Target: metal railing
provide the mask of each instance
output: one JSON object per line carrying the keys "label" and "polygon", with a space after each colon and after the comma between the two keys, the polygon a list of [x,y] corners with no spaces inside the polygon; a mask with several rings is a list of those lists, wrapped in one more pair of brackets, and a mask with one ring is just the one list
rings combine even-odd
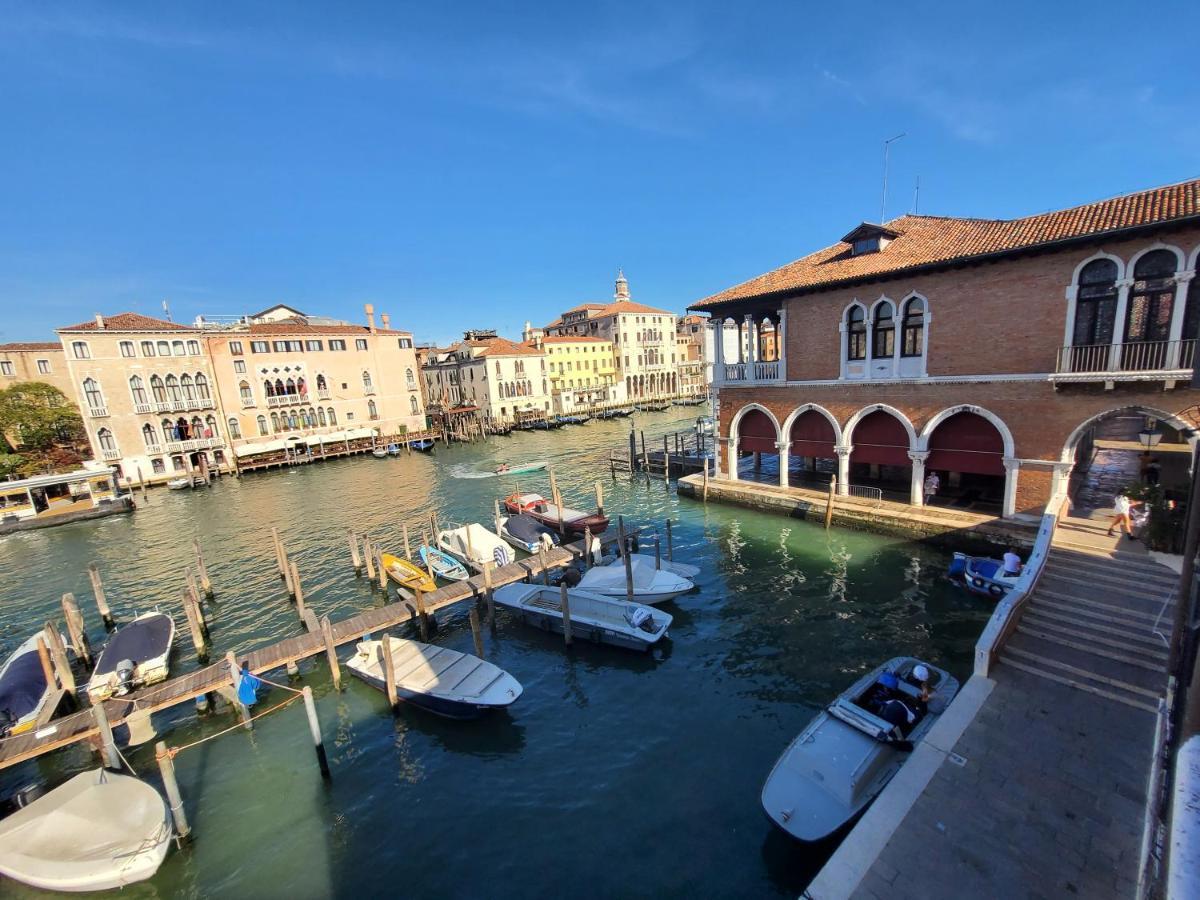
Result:
{"label": "metal railing", "polygon": [[849,496],[867,500],[874,503],[877,507],[882,505],[883,499],[882,489],[876,487],[863,485],[847,484],[847,492]]}
{"label": "metal railing", "polygon": [[1056,365],[1056,374],[1099,375],[1132,374],[1167,372],[1192,369],[1194,361],[1196,339],[1171,341],[1133,341],[1124,343],[1068,346],[1059,350]]}

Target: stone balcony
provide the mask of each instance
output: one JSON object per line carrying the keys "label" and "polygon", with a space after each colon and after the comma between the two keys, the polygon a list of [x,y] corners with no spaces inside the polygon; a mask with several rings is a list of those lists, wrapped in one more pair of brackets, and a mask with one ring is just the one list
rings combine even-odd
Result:
{"label": "stone balcony", "polygon": [[782,361],[776,360],[764,362],[721,364],[714,365],[713,378],[714,385],[721,386],[751,384],[767,384],[784,383]]}

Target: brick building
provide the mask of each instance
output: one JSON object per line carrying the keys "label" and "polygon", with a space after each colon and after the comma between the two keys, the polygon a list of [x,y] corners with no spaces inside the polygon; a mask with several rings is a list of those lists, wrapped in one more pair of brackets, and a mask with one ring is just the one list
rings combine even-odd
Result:
{"label": "brick building", "polygon": [[[907,215],[881,225],[864,223],[826,248],[694,304],[737,338],[714,341],[714,386],[718,392],[721,478],[745,478],[747,453],[760,471],[763,457],[782,459],[776,476],[783,487],[836,472],[840,492],[862,484],[898,489],[919,506],[926,473],[936,471],[946,492],[936,502],[965,496],[991,500],[1004,516],[1035,515],[1062,490],[1095,425],[1118,415],[1142,417],[1169,442],[1196,442],[1197,394],[1190,386],[1200,312],[1200,291],[1193,280],[1200,248],[1200,181],[1192,181],[1011,221]],[[760,338],[768,329],[779,337],[774,348]]]}

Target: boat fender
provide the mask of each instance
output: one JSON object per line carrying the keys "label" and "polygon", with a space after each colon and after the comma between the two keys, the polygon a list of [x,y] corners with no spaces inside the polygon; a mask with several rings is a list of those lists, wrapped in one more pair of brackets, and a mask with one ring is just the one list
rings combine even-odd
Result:
{"label": "boat fender", "polygon": [[498,567],[506,565],[510,562],[508,551],[506,547],[498,546],[494,548],[493,553],[494,560]]}
{"label": "boat fender", "polygon": [[972,583],[975,587],[980,588],[984,588],[984,580],[980,577],[977,576],[972,579]]}
{"label": "boat fender", "polygon": [[1003,588],[999,585],[994,584],[990,585],[988,589],[991,595],[998,598],[1003,596],[1005,592]]}

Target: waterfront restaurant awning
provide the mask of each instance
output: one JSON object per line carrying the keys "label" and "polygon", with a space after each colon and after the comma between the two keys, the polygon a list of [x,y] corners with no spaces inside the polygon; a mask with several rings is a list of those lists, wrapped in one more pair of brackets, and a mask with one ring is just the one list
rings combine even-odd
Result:
{"label": "waterfront restaurant awning", "polygon": [[348,430],[345,434],[347,439],[353,440],[361,438],[376,437],[378,432],[372,428],[359,428]]}
{"label": "waterfront restaurant awning", "polygon": [[266,442],[246,444],[235,448],[234,453],[238,458],[272,452],[277,452],[286,449],[288,445],[285,440],[275,440]]}
{"label": "waterfront restaurant awning", "polygon": [[0,494],[47,487],[56,485],[77,483],[97,478],[110,477],[115,470],[112,466],[94,469],[80,469],[65,473],[39,475],[24,479],[8,481],[0,481]]}

